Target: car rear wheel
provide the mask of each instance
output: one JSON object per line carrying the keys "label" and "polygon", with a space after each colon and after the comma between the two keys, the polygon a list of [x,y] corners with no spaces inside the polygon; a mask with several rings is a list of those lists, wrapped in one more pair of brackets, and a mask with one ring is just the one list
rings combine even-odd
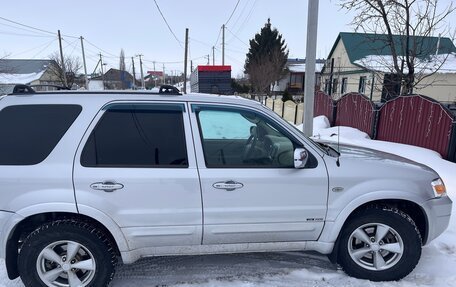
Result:
{"label": "car rear wheel", "polygon": [[409,274],[415,267],[419,260],[421,253],[421,236],[413,220],[406,214],[400,210],[378,207],[372,207],[354,214],[345,225],[340,237],[339,248],[339,262],[346,273],[353,277],[375,281],[385,281],[398,280]]}
{"label": "car rear wheel", "polygon": [[91,224],[68,219],[45,223],[29,235],[20,249],[18,260],[19,273],[25,286],[72,287],[107,286],[114,276],[114,266],[116,262],[116,255],[106,235]]}

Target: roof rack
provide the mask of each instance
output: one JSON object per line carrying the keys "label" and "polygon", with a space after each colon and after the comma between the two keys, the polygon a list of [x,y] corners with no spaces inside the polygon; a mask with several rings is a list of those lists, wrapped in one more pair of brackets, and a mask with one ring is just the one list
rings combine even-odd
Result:
{"label": "roof rack", "polygon": [[173,86],[169,85],[161,85],[159,89],[159,94],[177,95],[182,95],[179,90],[179,89]]}
{"label": "roof rack", "polygon": [[20,84],[0,84],[0,95],[17,94],[31,94],[35,93],[35,90],[29,86],[28,85]]}
{"label": "roof rack", "polygon": [[49,84],[36,84],[32,85],[27,85],[32,88],[39,87],[51,87],[56,89],[57,90],[71,90],[70,88],[62,86]]}
{"label": "roof rack", "polygon": [[[55,85],[40,84],[38,85],[13,84],[0,84],[0,95],[13,95],[30,94],[34,94],[38,93],[41,94],[50,92],[48,91],[35,91],[35,87],[51,87],[56,89],[54,90],[65,90],[70,91],[71,89],[66,87]],[[152,92],[153,94],[168,95],[182,95],[179,90],[179,89],[173,86],[169,85],[163,85],[158,88],[158,92]],[[86,91],[89,93],[118,92],[128,92],[126,91],[105,90],[107,91]]]}

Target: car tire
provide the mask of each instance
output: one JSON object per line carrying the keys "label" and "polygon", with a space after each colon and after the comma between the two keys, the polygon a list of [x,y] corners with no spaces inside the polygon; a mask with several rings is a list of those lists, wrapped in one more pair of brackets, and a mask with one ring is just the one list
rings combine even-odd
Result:
{"label": "car tire", "polygon": [[351,276],[362,279],[367,279],[373,281],[390,281],[399,280],[406,276],[414,269],[418,262],[421,255],[421,250],[422,242],[420,233],[416,225],[410,216],[399,210],[386,207],[377,206],[373,206],[358,212],[349,218],[340,235],[338,262],[346,273]]}
{"label": "car tire", "polygon": [[88,287],[94,287],[107,286],[114,276],[117,259],[116,253],[109,239],[105,234],[90,223],[69,219],[61,219],[44,224],[28,235],[20,249],[18,257],[18,268],[21,279],[26,287],[48,286],[71,287],[75,286]]}

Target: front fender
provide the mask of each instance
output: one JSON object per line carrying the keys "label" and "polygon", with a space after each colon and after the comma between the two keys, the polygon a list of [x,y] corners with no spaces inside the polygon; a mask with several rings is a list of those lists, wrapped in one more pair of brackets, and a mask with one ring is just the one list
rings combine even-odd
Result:
{"label": "front fender", "polygon": [[424,209],[422,204],[424,200],[416,194],[404,191],[398,190],[380,190],[378,191],[368,192],[364,194],[357,197],[347,204],[345,206],[338,214],[333,214],[327,217],[328,219],[325,223],[325,225],[321,235],[320,236],[319,241],[323,242],[334,243],[337,239],[340,232],[347,219],[352,213],[355,210],[359,207],[367,203],[382,200],[402,200],[411,202],[416,204],[420,206]]}

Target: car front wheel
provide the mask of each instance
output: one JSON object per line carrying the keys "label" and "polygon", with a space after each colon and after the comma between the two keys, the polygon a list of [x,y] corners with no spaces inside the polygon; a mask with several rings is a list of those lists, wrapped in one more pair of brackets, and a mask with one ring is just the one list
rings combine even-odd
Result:
{"label": "car front wheel", "polygon": [[346,273],[353,277],[375,281],[385,281],[398,280],[409,274],[415,267],[419,260],[421,253],[421,236],[413,220],[406,214],[400,210],[381,207],[371,207],[357,213],[352,216],[344,227],[340,237],[339,248],[339,262]]}

